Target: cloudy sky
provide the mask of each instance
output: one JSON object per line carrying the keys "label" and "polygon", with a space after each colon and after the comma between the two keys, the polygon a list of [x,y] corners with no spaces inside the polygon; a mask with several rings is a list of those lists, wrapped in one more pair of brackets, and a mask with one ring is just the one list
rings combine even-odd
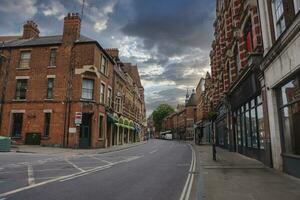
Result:
{"label": "cloudy sky", "polygon": [[[126,62],[131,62],[138,65],[143,85],[145,89],[145,93],[148,116],[155,107],[162,103],[168,103],[175,107],[179,103],[183,103],[187,87],[191,89],[196,87],[197,82],[209,69],[209,54],[211,41],[213,36],[212,31],[212,26],[215,15],[215,0],[85,0],[85,7],[81,33],[96,40],[105,48],[113,47],[119,48],[122,60]],[[30,18],[38,24],[42,35],[58,34],[62,34],[63,22],[63,17],[69,12],[81,12],[82,0],[0,0],[0,35],[16,35],[21,33],[23,23]]]}

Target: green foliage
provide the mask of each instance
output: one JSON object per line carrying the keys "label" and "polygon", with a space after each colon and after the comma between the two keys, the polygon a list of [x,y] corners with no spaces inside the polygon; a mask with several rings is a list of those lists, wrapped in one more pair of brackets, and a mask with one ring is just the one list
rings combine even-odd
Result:
{"label": "green foliage", "polygon": [[162,104],[160,105],[153,111],[152,116],[153,116],[154,126],[155,126],[157,131],[160,131],[162,127],[162,122],[164,118],[174,112],[175,112],[173,108],[170,105],[166,104]]}

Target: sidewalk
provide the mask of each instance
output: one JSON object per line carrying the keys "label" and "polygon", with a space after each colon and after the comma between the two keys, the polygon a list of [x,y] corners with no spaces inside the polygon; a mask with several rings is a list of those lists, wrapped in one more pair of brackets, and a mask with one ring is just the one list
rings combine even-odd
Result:
{"label": "sidewalk", "polygon": [[284,199],[289,200],[300,200],[300,179],[295,178],[266,167],[260,162],[237,153],[217,148],[217,160],[215,163],[212,159],[212,147],[209,145],[198,146],[194,145],[197,157],[197,164],[199,176],[199,180],[198,187],[200,187],[200,194],[203,200],[265,200],[269,199],[276,200],[280,200]]}
{"label": "sidewalk", "polygon": [[71,156],[74,155],[95,154],[99,154],[122,150],[134,147],[147,143],[146,141],[142,141],[142,142],[133,143],[122,145],[105,148],[93,149],[73,149],[67,148],[51,147],[47,147],[31,145],[14,145],[12,149],[11,148],[11,152],[24,153],[32,153],[48,155],[67,155]]}

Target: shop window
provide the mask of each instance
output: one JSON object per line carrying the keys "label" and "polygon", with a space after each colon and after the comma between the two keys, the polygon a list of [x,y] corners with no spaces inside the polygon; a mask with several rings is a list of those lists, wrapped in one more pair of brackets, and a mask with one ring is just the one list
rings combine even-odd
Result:
{"label": "shop window", "polygon": [[294,0],[295,13],[298,14],[296,13],[300,11],[300,0]]}
{"label": "shop window", "polygon": [[88,100],[92,100],[93,98],[94,82],[94,80],[88,79],[83,79],[82,86],[82,98]]}
{"label": "shop window", "polygon": [[241,109],[241,129],[242,141],[242,145],[245,146],[246,146],[246,133],[245,118],[245,113],[244,106],[242,106]]}
{"label": "shop window", "polygon": [[252,143],[252,147],[254,148],[258,148],[258,143],[257,139],[258,141],[257,130],[257,120],[256,109],[255,105],[256,107],[255,99],[252,99],[251,102],[251,113],[250,111],[251,117],[251,131]]}
{"label": "shop window", "polygon": [[284,141],[284,147],[285,153],[295,154],[300,155],[300,131],[299,133],[300,127],[300,96],[299,81],[298,77],[292,80],[281,87],[279,91],[280,101],[280,108],[279,108],[281,116],[281,121],[282,133]]}
{"label": "shop window", "polygon": [[19,64],[19,68],[28,68],[30,67],[31,51],[21,51]]}
{"label": "shop window", "polygon": [[257,123],[259,139],[260,145],[260,149],[265,149],[265,144],[264,140],[265,136],[264,121],[263,111],[262,104],[261,104],[257,106]]}
{"label": "shop window", "polygon": [[242,144],[242,140],[241,125],[241,121],[240,108],[237,112],[237,116],[236,125],[237,125],[236,127],[237,131],[237,135],[238,145],[241,146]]}
{"label": "shop window", "polygon": [[14,137],[21,137],[22,130],[23,118],[23,113],[13,113],[12,120],[12,129],[11,136]]}
{"label": "shop window", "polygon": [[245,126],[246,130],[245,133],[247,137],[247,147],[252,147],[252,140],[251,127],[251,123],[250,112],[249,107],[247,102],[246,106],[245,115],[245,122],[246,128]]}
{"label": "shop window", "polygon": [[276,32],[277,39],[285,29],[286,27],[285,23],[284,14],[283,1],[281,0],[273,0],[273,12],[275,24]]}
{"label": "shop window", "polygon": [[238,109],[237,110],[237,120],[236,124],[237,130],[236,129],[238,140],[238,145],[243,146],[251,148],[257,148],[264,149],[265,147],[264,140],[265,136],[264,125],[264,120],[262,104],[261,96],[260,95],[255,98],[254,98],[249,102],[248,102],[243,106]]}
{"label": "shop window", "polygon": [[44,137],[48,137],[49,136],[50,126],[51,113],[45,113],[44,120]]}

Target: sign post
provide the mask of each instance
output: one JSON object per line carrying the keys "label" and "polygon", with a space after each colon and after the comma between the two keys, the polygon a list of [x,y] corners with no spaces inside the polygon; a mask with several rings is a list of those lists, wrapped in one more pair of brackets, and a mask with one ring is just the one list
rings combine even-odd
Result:
{"label": "sign post", "polygon": [[76,112],[75,115],[75,122],[76,126],[80,126],[82,122],[82,112]]}

